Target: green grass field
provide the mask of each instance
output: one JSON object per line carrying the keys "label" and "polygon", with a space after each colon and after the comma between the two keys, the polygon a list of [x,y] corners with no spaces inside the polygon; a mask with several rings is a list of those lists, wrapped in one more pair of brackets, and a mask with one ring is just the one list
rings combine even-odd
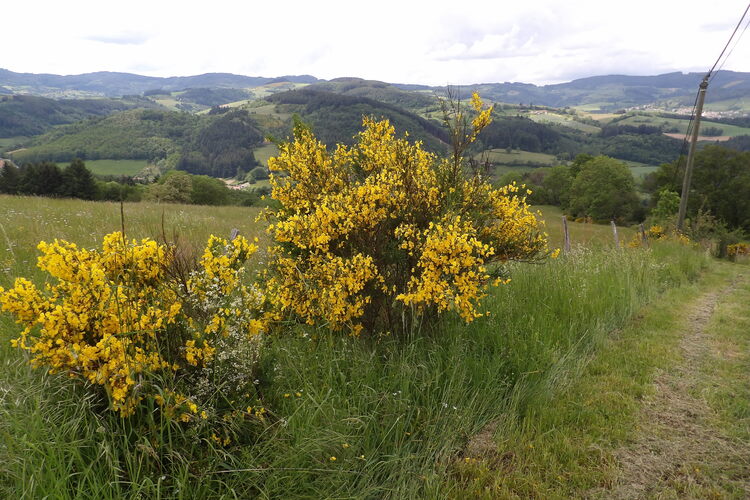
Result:
{"label": "green grass field", "polygon": [[608,122],[617,117],[622,116],[615,113],[608,113],[586,112],[581,113],[584,117],[591,118],[600,122],[604,123]]}
{"label": "green grass field", "polygon": [[[256,105],[255,103],[251,103],[247,108],[248,111],[251,115],[254,114],[262,116],[270,116],[284,121],[288,120],[292,118],[292,113],[280,113],[276,111],[276,104],[266,104]],[[260,101],[259,104],[264,102],[266,101]]]}
{"label": "green grass field", "polygon": [[[57,238],[74,242],[86,248],[93,248],[101,245],[101,239],[105,234],[120,230],[120,205],[116,203],[30,197],[19,197],[0,195],[0,286],[10,286],[13,278],[34,270],[36,247],[39,241]],[[134,238],[161,238],[163,227],[169,240],[175,235],[196,245],[204,244],[210,234],[228,236],[232,228],[238,228],[244,235],[265,238],[265,233],[255,220],[260,210],[252,207],[212,207],[185,205],[142,203],[125,203],[124,208],[126,234]]]}
{"label": "green grass field", "polygon": [[[86,167],[93,173],[97,175],[117,175],[134,176],[141,172],[149,163],[145,160],[91,160],[85,161]],[[62,164],[61,167],[67,166],[67,164]]]}
{"label": "green grass field", "polygon": [[[578,223],[568,218],[568,228],[572,247],[577,245],[592,248],[614,247],[614,237],[611,225],[607,224],[598,224]],[[564,239],[562,225],[562,212],[559,207],[549,206],[541,206],[533,208],[541,212],[549,238],[550,243],[553,247],[560,248],[563,244]],[[635,228],[618,226],[618,235],[621,245],[631,240],[636,233]]]}
{"label": "green grass field", "polygon": [[150,98],[162,106],[163,106],[170,110],[175,111],[179,110],[178,105],[180,103],[176,98],[171,95],[157,95]]}
{"label": "green grass field", "polygon": [[595,102],[574,106],[572,107],[577,110],[584,113],[596,113],[600,111],[603,107],[605,108],[611,104],[605,100],[601,102]]}
{"label": "green grass field", "polygon": [[710,101],[706,103],[704,109],[708,111],[742,111],[746,112],[750,111],[750,98],[746,97],[738,98],[712,102]]}
{"label": "green grass field", "polygon": [[492,167],[492,174],[496,180],[509,173],[519,174],[523,174],[532,171],[539,167],[523,166],[501,165],[496,165]]}
{"label": "green grass field", "polygon": [[270,181],[267,179],[263,179],[265,180],[257,180],[255,184],[250,184],[250,189],[255,189],[266,188],[270,189],[271,187]]}
{"label": "green grass field", "polygon": [[630,166],[631,174],[637,179],[643,179],[647,175],[656,171],[660,168],[656,166],[642,165],[638,166]]}
{"label": "green grass field", "polygon": [[261,163],[264,167],[268,168],[268,159],[274,156],[278,155],[278,147],[274,144],[266,144],[254,150],[253,153],[257,161]]}
{"label": "green grass field", "polygon": [[[26,357],[10,347],[8,340],[18,332],[7,315],[0,315],[0,431],[0,498],[497,498],[497,493],[510,492],[510,497],[562,498],[591,484],[592,477],[608,479],[606,467],[592,475],[578,453],[567,453],[559,433],[547,432],[557,440],[542,449],[555,454],[556,468],[545,472],[551,457],[523,454],[538,442],[539,417],[556,423],[553,403],[564,399],[588,362],[644,305],[666,289],[692,281],[708,263],[704,254],[670,243],[643,249],[612,249],[610,227],[570,223],[575,252],[539,265],[517,263],[506,266],[512,282],[491,290],[481,309],[490,313],[468,325],[448,314],[439,325],[415,335],[354,338],[299,325],[264,339],[262,353],[264,405],[269,408],[269,423],[261,435],[249,434],[242,445],[216,449],[172,427],[161,448],[138,435],[122,419],[107,412],[84,389],[65,378],[29,368]],[[118,204],[0,196],[0,286],[8,287],[16,276],[27,276],[40,284],[44,278],[34,267],[37,241],[63,237],[85,247],[97,247],[103,234],[121,228]],[[226,235],[235,226],[246,236],[265,235],[254,208],[125,204],[125,228],[132,238],[177,232],[185,243],[200,250],[209,233]],[[560,210],[541,206],[553,244],[560,229]],[[565,414],[567,421],[585,423],[589,407],[578,400]],[[509,463],[523,466],[509,470],[483,456],[502,456],[509,449],[514,451]],[[575,473],[575,483],[554,482],[552,471]],[[610,432],[625,433],[630,421],[616,420]],[[596,388],[600,397],[622,389],[617,385]],[[599,458],[597,449],[585,457]],[[576,440],[595,446],[599,441]]]}
{"label": "green grass field", "polygon": [[548,112],[543,114],[535,113],[530,113],[526,116],[535,122],[556,124],[582,131],[591,134],[595,134],[600,132],[602,128],[577,121],[572,117],[573,116]]}
{"label": "green grass field", "polygon": [[0,149],[4,149],[15,146],[15,145],[26,142],[30,138],[23,136],[15,136],[17,137],[0,138]]}
{"label": "green grass field", "polygon": [[489,161],[496,164],[522,166],[527,163],[530,162],[546,166],[551,166],[559,163],[555,156],[550,154],[530,152],[521,150],[514,150],[509,153],[504,149],[492,149],[480,154],[475,157],[478,161],[484,159],[485,155]]}

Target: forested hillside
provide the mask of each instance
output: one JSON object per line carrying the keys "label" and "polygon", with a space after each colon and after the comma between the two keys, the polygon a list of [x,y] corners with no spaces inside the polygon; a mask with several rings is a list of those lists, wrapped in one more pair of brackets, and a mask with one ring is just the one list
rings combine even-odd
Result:
{"label": "forested hillside", "polygon": [[77,157],[86,160],[109,159],[144,159],[153,162],[166,162],[166,168],[178,166],[193,173],[206,174],[218,177],[234,176],[239,168],[246,172],[257,165],[251,151],[263,141],[263,134],[256,127],[251,117],[246,111],[238,110],[219,115],[198,115],[160,110],[137,109],[118,113],[108,117],[90,119],[75,124],[62,127],[36,138],[32,147],[15,153],[14,158],[18,163],[44,161],[67,162]]}
{"label": "forested hillside", "polygon": [[321,81],[307,87],[308,89],[329,92],[357,97],[365,97],[412,111],[437,106],[436,94],[429,90],[422,92],[407,91],[389,83],[350,77],[351,78],[338,78],[327,81]]}
{"label": "forested hillside", "polygon": [[108,98],[96,99],[68,99],[56,100],[42,97],[27,95],[0,96],[0,137],[32,136],[44,133],[56,125],[73,123],[94,116],[104,116],[117,112],[137,108],[156,108],[161,107],[149,99],[137,96],[129,96],[125,98],[112,99]]}
{"label": "forested hillside", "polygon": [[355,136],[361,129],[363,115],[389,119],[398,131],[402,132],[407,130],[414,139],[423,141],[429,150],[444,151],[444,143],[447,139],[447,134],[438,121],[428,120],[394,105],[359,96],[337,94],[306,88],[274,95],[267,98],[269,102],[276,104],[280,111],[298,114],[302,119],[310,124],[318,137],[326,144],[339,143],[351,144]]}

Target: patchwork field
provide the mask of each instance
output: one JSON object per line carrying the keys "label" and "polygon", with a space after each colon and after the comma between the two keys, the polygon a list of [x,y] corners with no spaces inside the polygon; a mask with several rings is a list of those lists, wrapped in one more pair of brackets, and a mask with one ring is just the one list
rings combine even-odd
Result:
{"label": "patchwork field", "polygon": [[[673,127],[677,129],[676,132],[668,132],[680,134],[677,138],[682,138],[686,132],[689,123],[688,119],[681,119],[669,118],[647,115],[636,115],[617,122],[618,125],[629,125],[634,126],[643,125]],[[722,136],[733,137],[739,135],[750,135],[750,128],[724,124],[705,119],[701,121],[701,130],[709,127],[719,128],[722,129]],[[716,140],[716,137],[705,136],[705,140]]]}

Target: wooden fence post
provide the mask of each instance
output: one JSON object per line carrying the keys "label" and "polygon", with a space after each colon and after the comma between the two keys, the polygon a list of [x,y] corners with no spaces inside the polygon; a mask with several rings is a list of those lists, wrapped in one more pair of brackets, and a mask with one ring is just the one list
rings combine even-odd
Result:
{"label": "wooden fence post", "polygon": [[233,228],[230,233],[230,241],[233,241],[239,234],[239,229],[235,228]]}
{"label": "wooden fence post", "polygon": [[642,223],[640,225],[639,223],[639,228],[643,245],[648,248],[649,247],[649,243],[645,229]]}
{"label": "wooden fence post", "polygon": [[618,234],[617,227],[614,220],[612,220],[611,223],[612,228],[614,237],[615,247],[619,249],[620,247],[619,239]]}
{"label": "wooden fence post", "polygon": [[562,224],[564,235],[564,251],[567,253],[571,252],[570,251],[570,239],[568,226],[567,222],[567,218],[564,214],[562,217]]}

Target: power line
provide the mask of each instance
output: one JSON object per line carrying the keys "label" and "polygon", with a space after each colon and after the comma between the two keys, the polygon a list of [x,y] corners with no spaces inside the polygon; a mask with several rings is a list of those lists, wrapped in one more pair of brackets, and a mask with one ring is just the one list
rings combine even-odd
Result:
{"label": "power line", "polygon": [[[704,79],[707,79],[710,83],[722,68],[738,44],[750,24],[750,18],[732,47],[722,61],[722,57],[731,43],[744,20],[750,10],[750,2],[746,8],[723,49]],[[687,128],[682,143],[678,159],[678,164],[673,175],[673,182],[676,181],[676,177],[679,169],[679,158],[683,157],[688,144],[688,140],[692,131],[696,114],[696,109],[701,90],[696,93]],[[715,74],[714,70],[721,60],[721,64]]]}
{"label": "power line", "polygon": [[676,183],[680,167],[680,161],[685,155],[686,151],[688,147],[688,141],[693,127],[697,104],[699,98],[700,90],[696,95],[692,108],[690,118],[688,124],[682,143],[680,150],[677,161],[677,165],[672,175],[672,183]]}
{"label": "power line", "polygon": [[750,2],[744,12],[740,20],[732,33],[732,34],[724,47],[716,61],[713,65],[709,71],[707,76],[711,75],[724,54],[745,18],[747,14],[750,9]]}
{"label": "power line", "polygon": [[743,35],[750,25],[750,19],[748,19],[742,31],[735,41],[733,45],[721,63],[716,71],[711,77],[709,81],[710,82],[717,76],[739,43]]}
{"label": "power line", "polygon": [[[694,156],[698,137],[702,110],[706,92],[709,82],[712,78],[712,73],[721,60],[721,67],[724,64],[736,45],[732,48],[726,58],[722,61],[723,57],[743,22],[750,8],[750,2],[718,57],[709,71],[704,77],[699,87],[698,94],[696,98],[697,106],[694,110],[690,122],[693,126],[689,151],[683,181],[677,224],[677,230],[681,231],[686,216],[688,196],[690,189]],[[743,34],[747,27],[743,30]]]}

